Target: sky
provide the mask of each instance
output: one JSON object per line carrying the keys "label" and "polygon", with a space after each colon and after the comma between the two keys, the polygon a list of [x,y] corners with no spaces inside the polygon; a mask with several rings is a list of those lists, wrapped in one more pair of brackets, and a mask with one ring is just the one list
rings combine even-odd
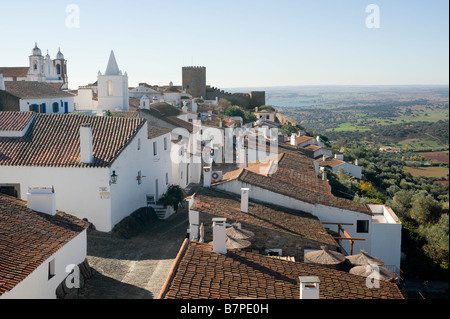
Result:
{"label": "sky", "polygon": [[[0,0],[0,29],[3,33],[0,48],[0,66],[29,66],[28,58],[36,41],[44,56],[48,52],[53,59],[60,47],[68,62],[69,87],[73,89],[96,81],[98,71],[105,72],[111,49],[114,53],[120,69],[129,75],[129,86],[136,86],[142,82],[154,85],[181,84],[182,66],[206,66],[207,85],[223,88],[322,85],[376,85],[449,84],[449,2],[445,0],[340,0],[233,0],[229,1],[203,0],[142,1],[69,0],[11,1]],[[372,3],[379,10],[365,12]]]}

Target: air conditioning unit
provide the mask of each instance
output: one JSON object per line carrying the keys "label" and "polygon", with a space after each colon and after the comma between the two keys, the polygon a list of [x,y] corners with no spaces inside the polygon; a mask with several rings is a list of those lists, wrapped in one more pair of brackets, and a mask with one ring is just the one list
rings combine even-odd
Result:
{"label": "air conditioning unit", "polygon": [[215,182],[223,180],[222,179],[222,171],[213,171],[211,176],[212,180],[213,181]]}

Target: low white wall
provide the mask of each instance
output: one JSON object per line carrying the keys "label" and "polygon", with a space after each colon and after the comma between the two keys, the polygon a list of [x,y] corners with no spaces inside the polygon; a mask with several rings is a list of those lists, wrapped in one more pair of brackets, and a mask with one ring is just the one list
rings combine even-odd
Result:
{"label": "low white wall", "polygon": [[[49,258],[39,266],[27,277],[13,288],[11,291],[7,292],[0,296],[0,299],[56,299],[56,289],[63,280],[68,276],[70,272],[66,272],[66,267],[70,265],[77,265],[81,263],[85,260],[87,253],[87,241],[86,230],[84,230],[56,252]],[[55,261],[55,276],[48,280],[48,263],[54,259]]]}
{"label": "low white wall", "polygon": [[54,187],[56,196],[56,209],[75,216],[81,219],[86,218],[96,226],[99,230],[108,231],[111,229],[111,220],[110,215],[111,205],[108,192],[110,192],[109,181],[110,176],[109,169],[105,168],[74,168],[50,167],[9,166],[0,166],[0,184],[20,184],[20,199],[27,201],[27,195],[28,187]]}

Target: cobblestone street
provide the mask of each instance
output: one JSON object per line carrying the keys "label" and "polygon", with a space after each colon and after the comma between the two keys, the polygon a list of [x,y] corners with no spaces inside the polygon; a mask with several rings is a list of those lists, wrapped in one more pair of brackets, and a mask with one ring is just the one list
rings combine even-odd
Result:
{"label": "cobblestone street", "polygon": [[185,237],[188,226],[188,213],[184,210],[176,213],[164,221],[156,221],[137,236],[130,239],[124,239],[110,233],[104,233],[96,231],[88,231],[88,262],[96,273],[86,284],[84,288],[80,290],[79,299],[152,299],[157,298],[164,283]]}

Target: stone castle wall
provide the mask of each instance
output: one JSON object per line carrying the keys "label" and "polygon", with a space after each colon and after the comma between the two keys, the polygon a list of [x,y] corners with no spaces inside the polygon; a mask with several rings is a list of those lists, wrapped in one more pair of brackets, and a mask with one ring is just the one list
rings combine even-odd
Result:
{"label": "stone castle wall", "polygon": [[194,97],[201,97],[206,98],[206,67],[198,67],[194,66],[192,67],[182,67],[182,85],[183,89]]}
{"label": "stone castle wall", "polygon": [[207,86],[206,83],[206,67],[191,66],[182,68],[182,85],[183,89],[194,97],[202,97],[207,100],[213,100],[217,98],[222,99],[220,98],[226,99],[233,104],[246,108],[251,108],[258,107],[265,104],[265,91],[254,91],[247,93],[232,93],[226,92],[215,87]]}

